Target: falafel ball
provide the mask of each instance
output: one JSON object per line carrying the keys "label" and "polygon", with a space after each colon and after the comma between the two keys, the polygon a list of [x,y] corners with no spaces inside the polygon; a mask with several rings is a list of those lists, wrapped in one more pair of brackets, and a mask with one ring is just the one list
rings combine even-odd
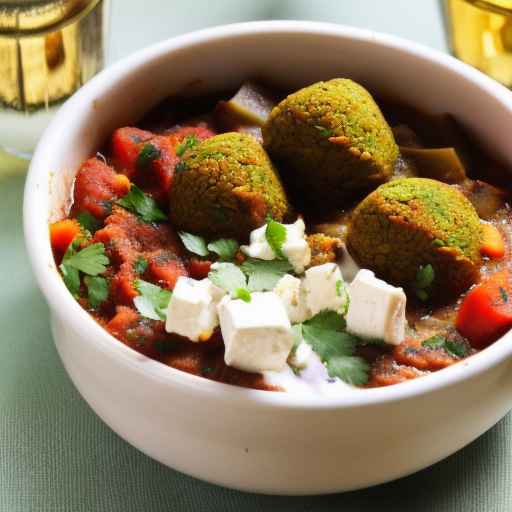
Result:
{"label": "falafel ball", "polygon": [[278,221],[287,219],[290,209],[289,204],[278,174],[265,151],[255,138],[247,134],[231,132],[214,136],[194,146],[185,152],[181,163],[177,166],[170,194],[170,219],[178,229],[211,237],[234,237],[241,241],[245,241],[252,230],[264,224],[268,214]]}
{"label": "falafel ball", "polygon": [[298,202],[317,208],[334,209],[340,206],[340,202],[371,190],[391,177],[398,150],[391,130],[374,100],[365,88],[349,79],[334,79],[329,81],[315,83],[290,95],[274,107],[263,129],[264,145],[273,159],[281,166],[283,179],[297,197]]}
{"label": "falafel ball", "polygon": [[354,210],[347,234],[347,240],[349,251],[359,264],[374,271],[378,276],[395,285],[402,286],[418,296],[419,278],[418,273],[421,268],[431,264],[434,270],[432,283],[428,283],[428,296],[439,299],[462,293],[479,278],[481,233],[480,219],[471,203],[459,190],[449,185],[427,178],[402,178],[382,185],[364,199]]}

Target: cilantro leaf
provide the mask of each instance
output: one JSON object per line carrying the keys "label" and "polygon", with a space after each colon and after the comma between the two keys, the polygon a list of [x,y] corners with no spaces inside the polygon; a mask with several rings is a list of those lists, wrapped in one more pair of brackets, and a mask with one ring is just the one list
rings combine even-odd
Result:
{"label": "cilantro leaf", "polygon": [[245,288],[237,288],[233,294],[233,298],[243,300],[243,301],[248,303],[252,300],[250,292]]}
{"label": "cilantro leaf", "polygon": [[193,253],[203,257],[209,254],[204,238],[193,234],[182,231],[178,232],[178,234],[180,237],[187,250]]}
{"label": "cilantro leaf", "polygon": [[286,258],[282,251],[283,244],[285,243],[287,235],[286,229],[284,225],[269,218],[267,221],[267,227],[266,225],[265,235],[267,242],[276,256],[276,257],[280,259],[285,260]]}
{"label": "cilantro leaf", "polygon": [[146,194],[135,185],[132,184],[129,192],[124,196],[115,202],[116,204],[138,215],[143,221],[148,223],[167,220],[167,216],[162,212],[153,198]]}
{"label": "cilantro leaf", "polygon": [[137,309],[142,316],[155,320],[165,320],[167,308],[172,294],[170,291],[148,282],[139,279],[135,281],[135,288],[139,291],[140,295],[134,298],[134,303]]}
{"label": "cilantro leaf", "polygon": [[96,308],[108,298],[109,293],[109,289],[107,280],[103,277],[99,276],[85,276],[84,281],[88,291],[88,300],[91,307]]}
{"label": "cilantro leaf", "polygon": [[435,272],[431,264],[428,264],[424,266],[420,266],[416,275],[415,286],[416,295],[420,300],[425,302],[429,299],[432,285],[435,278]]}
{"label": "cilantro leaf", "polygon": [[318,130],[320,135],[327,138],[332,136],[333,134],[333,130],[326,128],[320,125],[314,125],[314,128]]}
{"label": "cilantro leaf", "polygon": [[236,294],[238,289],[246,289],[247,285],[245,276],[238,266],[231,263],[217,263],[213,269],[209,272],[208,277],[212,283],[232,294]]}
{"label": "cilantro leaf", "polygon": [[93,234],[101,227],[101,222],[93,216],[93,215],[86,211],[80,211],[76,216],[76,220],[78,221],[82,228]]}
{"label": "cilantro leaf", "polygon": [[105,248],[103,243],[94,243],[77,252],[72,249],[71,251],[67,251],[60,266],[71,267],[88,275],[95,276],[104,272],[109,263],[109,259],[105,254]]}
{"label": "cilantro leaf", "polygon": [[233,239],[222,238],[222,239],[217,240],[209,243],[207,247],[209,251],[217,254],[221,260],[228,261],[232,261],[236,254],[239,249],[239,245],[237,241]]}
{"label": "cilantro leaf", "polygon": [[188,136],[177,146],[176,151],[176,155],[180,157],[189,149],[190,149],[196,145],[199,141],[196,135],[194,134]]}
{"label": "cilantro leaf", "polygon": [[80,286],[80,281],[79,272],[76,268],[71,266],[67,266],[64,262],[59,266],[62,276],[63,280],[66,286],[70,292],[75,298],[79,298]]}
{"label": "cilantro leaf", "polygon": [[439,335],[434,335],[427,339],[422,342],[422,346],[430,349],[435,350],[440,349],[445,351],[449,355],[453,357],[464,358],[467,354],[467,349],[462,343],[450,340],[448,340],[444,337]]}
{"label": "cilantro leaf", "polygon": [[287,261],[283,260],[274,260],[268,261],[251,258],[249,258],[243,262],[241,266],[242,271],[248,276],[248,289],[251,291],[265,291],[272,290],[282,276],[293,269],[292,265]]}
{"label": "cilantro leaf", "polygon": [[368,380],[369,365],[363,358],[356,356],[344,356],[340,357],[332,357],[326,364],[327,370],[330,377],[338,377],[343,381],[349,384],[360,386],[366,384]]}
{"label": "cilantro leaf", "polygon": [[316,315],[302,324],[302,337],[318,355],[326,367],[328,374],[331,378],[337,377],[350,384],[361,385],[367,383],[369,366],[362,358],[353,356],[358,338],[344,331],[346,325],[344,319],[336,313],[331,311],[325,311]]}
{"label": "cilantro leaf", "polygon": [[133,268],[136,273],[140,275],[144,274],[148,266],[148,262],[143,256],[139,256],[133,265]]}
{"label": "cilantro leaf", "polygon": [[153,161],[159,159],[161,156],[161,151],[157,147],[150,143],[146,143],[142,148],[137,157],[136,164],[137,167],[142,168],[146,167],[148,165]]}

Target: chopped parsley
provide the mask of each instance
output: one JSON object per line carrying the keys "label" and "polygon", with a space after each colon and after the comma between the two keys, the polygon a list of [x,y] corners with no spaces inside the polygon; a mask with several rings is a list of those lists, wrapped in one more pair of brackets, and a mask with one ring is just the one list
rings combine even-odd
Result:
{"label": "chopped parsley", "polygon": [[435,273],[433,268],[431,264],[428,264],[420,267],[416,275],[415,286],[414,284],[416,295],[420,300],[424,302],[428,300],[430,296],[431,290],[432,285],[435,277]]}
{"label": "chopped parsley", "polygon": [[251,291],[265,291],[272,290],[280,279],[288,272],[293,270],[292,266],[288,261],[282,260],[271,260],[271,261],[249,258],[243,262],[240,268],[248,277],[248,289]]}
{"label": "chopped parsley", "polygon": [[212,252],[219,256],[220,260],[227,261],[232,261],[239,249],[239,245],[237,241],[233,239],[222,238],[218,240],[211,242],[207,245],[207,249]]}
{"label": "chopped parsley", "polygon": [[136,162],[136,166],[140,168],[146,167],[155,160],[159,159],[161,156],[161,151],[151,143],[146,143],[142,148],[137,158]]}
{"label": "chopped parsley", "polygon": [[348,292],[347,287],[345,283],[342,279],[340,279],[336,281],[336,295],[341,298],[341,297],[345,297],[345,301],[342,313],[345,317],[348,312],[348,311],[350,304],[350,296]]}
{"label": "chopped parsley", "polygon": [[101,226],[101,222],[93,216],[93,215],[86,211],[81,211],[76,215],[76,219],[82,228],[89,232],[89,233],[94,234]]}
{"label": "chopped parsley", "polygon": [[158,286],[140,279],[137,279],[134,284],[136,289],[140,294],[134,298],[134,303],[137,309],[142,316],[155,320],[160,320],[164,321],[166,318],[166,312],[172,293],[168,290],[162,288]]}
{"label": "chopped parsley", "polygon": [[177,146],[176,151],[176,155],[180,157],[189,149],[193,148],[199,141],[196,135],[194,134],[193,134],[188,136]]}
{"label": "chopped parsley", "polygon": [[449,356],[461,358],[467,356],[467,351],[466,347],[462,343],[450,340],[448,340],[444,337],[439,335],[434,335],[427,339],[422,342],[422,346],[429,349],[436,350],[444,350]]}
{"label": "chopped parsley", "polygon": [[97,243],[90,245],[77,252],[77,243],[72,243],[68,248],[59,267],[64,281],[69,290],[75,298],[79,296],[80,288],[80,272],[93,277],[105,272],[106,267],[109,263],[109,259],[105,254],[105,246],[101,243]]}
{"label": "chopped parsley", "polygon": [[187,250],[193,253],[203,257],[208,256],[209,252],[204,239],[205,238],[182,231],[177,233],[180,237]]}
{"label": "chopped parsley", "polygon": [[326,137],[327,138],[333,136],[333,131],[320,125],[314,125],[314,127],[319,133],[322,137]]}
{"label": "chopped parsley", "polygon": [[133,269],[136,273],[140,275],[144,274],[148,266],[148,262],[143,256],[139,256],[133,265]]}
{"label": "chopped parsley", "polygon": [[273,220],[272,218],[268,218],[265,233],[266,240],[269,245],[278,259],[285,260],[286,258],[282,251],[282,249],[287,237],[287,232],[285,226],[282,224]]}
{"label": "chopped parsley", "polygon": [[251,295],[249,291],[245,288],[237,288],[232,296],[236,299],[240,299],[247,303],[251,302]]}
{"label": "chopped parsley", "polygon": [[88,302],[92,308],[96,308],[100,305],[107,300],[109,293],[109,288],[107,280],[103,277],[99,276],[90,276],[88,275],[84,277],[84,282],[87,288],[88,292]]}
{"label": "chopped parsley", "polygon": [[178,162],[175,167],[175,172],[179,174],[180,173],[185,172],[188,168],[188,167],[185,161],[181,160],[183,161]]}
{"label": "chopped parsley", "polygon": [[144,222],[149,223],[167,220],[167,217],[163,211],[162,212],[153,198],[146,194],[135,185],[132,184],[129,192],[123,197],[116,201],[116,204],[138,215]]}
{"label": "chopped parsley", "polygon": [[508,303],[509,297],[506,291],[503,287],[500,286],[499,288],[499,292],[502,300],[504,303]]}
{"label": "chopped parsley", "polygon": [[368,380],[369,367],[365,360],[360,357],[353,355],[359,339],[345,331],[346,324],[343,318],[338,314],[332,311],[323,311],[301,324],[301,336],[312,348],[320,358],[326,367],[329,377],[333,378],[338,377],[343,381],[353,385],[364,385]]}
{"label": "chopped parsley", "polygon": [[[239,295],[244,293],[239,290],[244,289],[248,294],[246,277],[239,267],[231,263],[219,263],[209,272],[208,277],[212,283],[233,295]],[[246,293],[244,297],[248,297]]]}

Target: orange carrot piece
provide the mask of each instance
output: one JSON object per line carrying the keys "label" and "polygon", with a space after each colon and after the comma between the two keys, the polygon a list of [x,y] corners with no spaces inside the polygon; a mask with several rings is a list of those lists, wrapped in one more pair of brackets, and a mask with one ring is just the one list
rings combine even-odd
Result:
{"label": "orange carrot piece", "polygon": [[503,238],[500,232],[494,225],[490,224],[483,224],[482,229],[482,242],[480,251],[482,255],[498,259],[503,257],[505,253],[505,246]]}
{"label": "orange carrot piece", "polygon": [[50,225],[50,238],[52,247],[58,254],[63,254],[74,239],[80,232],[80,225],[75,219],[64,219]]}
{"label": "orange carrot piece", "polygon": [[494,274],[471,290],[463,300],[456,319],[456,327],[460,334],[465,337],[474,348],[482,349],[494,342],[512,327],[512,295],[511,276],[509,271],[505,270]]}

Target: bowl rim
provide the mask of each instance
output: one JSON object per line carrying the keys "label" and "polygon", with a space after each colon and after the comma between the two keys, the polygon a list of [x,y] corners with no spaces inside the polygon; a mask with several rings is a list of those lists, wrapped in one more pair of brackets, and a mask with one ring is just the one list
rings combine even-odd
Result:
{"label": "bowl rim", "polygon": [[65,102],[46,129],[38,144],[30,165],[25,186],[23,211],[25,244],[36,280],[52,310],[77,332],[87,332],[87,341],[96,345],[106,355],[151,379],[171,387],[179,387],[194,394],[241,404],[248,404],[252,407],[298,409],[325,409],[368,406],[417,397],[470,379],[503,362],[512,355],[512,331],[481,352],[452,366],[429,375],[392,386],[364,389],[357,392],[339,396],[311,393],[277,392],[249,389],[217,382],[176,369],[142,355],[120,342],[96,322],[72,297],[55,268],[49,240],[47,198],[42,199],[39,187],[40,180],[47,180],[51,172],[45,164],[46,154],[54,144],[59,126],[69,121],[76,109],[98,97],[107,89],[135,71],[147,62],[168,55],[184,47],[206,44],[210,41],[249,35],[265,36],[283,34],[330,36],[342,40],[354,40],[382,47],[420,59],[447,70],[478,86],[483,93],[493,95],[512,116],[512,92],[475,69],[442,52],[397,36],[331,23],[303,21],[273,20],[230,24],[192,32],[165,40],[142,49],[103,70]]}

